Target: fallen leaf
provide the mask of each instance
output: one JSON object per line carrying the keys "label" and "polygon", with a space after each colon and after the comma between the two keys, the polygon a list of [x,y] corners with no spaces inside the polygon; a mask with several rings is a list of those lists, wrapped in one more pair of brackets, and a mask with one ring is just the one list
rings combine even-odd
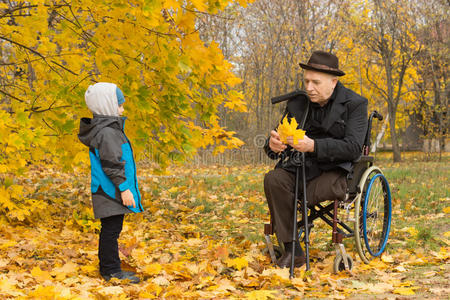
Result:
{"label": "fallen leaf", "polygon": [[276,291],[266,290],[254,290],[256,291],[252,291],[245,294],[246,298],[252,300],[259,300],[274,299],[276,298],[275,293],[276,295]]}
{"label": "fallen leaf", "polygon": [[238,270],[240,270],[243,268],[248,266],[248,260],[244,257],[239,257],[237,258],[232,259],[228,259],[224,262],[226,263],[228,267],[233,267]]}
{"label": "fallen leaf", "polygon": [[393,285],[391,284],[381,282],[381,283],[374,284],[369,286],[368,291],[375,294],[380,294],[392,291],[393,289]]}
{"label": "fallen leaf", "polygon": [[160,273],[162,269],[162,266],[158,263],[152,263],[154,264],[150,264],[144,267],[143,270],[146,274],[151,275],[156,275]]}
{"label": "fallen leaf", "polygon": [[406,270],[404,266],[401,265],[396,267],[395,266],[394,271],[401,272],[406,272]]}
{"label": "fallen leaf", "polygon": [[415,295],[413,288],[407,287],[400,287],[393,290],[393,293],[407,296],[410,295]]}
{"label": "fallen leaf", "polygon": [[215,257],[217,259],[227,259],[229,255],[228,249],[224,246],[220,246],[216,248]]}
{"label": "fallen leaf", "polygon": [[385,254],[384,253],[381,257],[381,260],[386,263],[392,263],[394,262],[394,258],[392,256]]}
{"label": "fallen leaf", "polygon": [[52,278],[49,272],[41,270],[40,268],[36,266],[31,270],[31,274],[37,281],[41,281],[52,280]]}
{"label": "fallen leaf", "polygon": [[104,296],[109,295],[120,295],[124,293],[124,291],[122,287],[120,286],[109,286],[107,287],[103,287],[98,290],[99,293]]}
{"label": "fallen leaf", "polygon": [[422,274],[426,277],[432,277],[436,275],[436,272],[434,271],[429,271]]}
{"label": "fallen leaf", "polygon": [[163,276],[159,276],[155,278],[151,281],[154,283],[160,286],[166,286],[170,284],[169,280],[167,279]]}
{"label": "fallen leaf", "polygon": [[216,290],[219,291],[235,291],[236,289],[231,281],[225,278],[225,279],[220,280],[217,284],[217,286]]}
{"label": "fallen leaf", "polygon": [[290,274],[290,272],[288,268],[282,268],[284,269],[277,268],[275,269],[267,269],[263,271],[262,275],[265,276],[269,277],[276,276],[280,278],[285,280],[289,280]]}
{"label": "fallen leaf", "polygon": [[450,295],[450,288],[430,288],[430,292],[432,292],[432,293],[440,296],[443,295],[441,296],[446,296]]}

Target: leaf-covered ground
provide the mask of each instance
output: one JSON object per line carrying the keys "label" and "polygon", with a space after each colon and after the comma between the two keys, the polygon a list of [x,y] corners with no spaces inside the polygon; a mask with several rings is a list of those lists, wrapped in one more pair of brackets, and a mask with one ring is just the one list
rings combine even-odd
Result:
{"label": "leaf-covered ground", "polygon": [[268,166],[214,167],[172,167],[166,175],[152,175],[149,168],[142,167],[138,172],[146,210],[143,214],[127,216],[120,240],[123,267],[137,272],[142,281],[137,285],[104,282],[98,274],[97,245],[99,222],[93,220],[90,203],[88,170],[77,169],[68,174],[49,167],[33,167],[33,176],[24,179],[14,178],[14,184],[23,186],[23,194],[32,213],[20,216],[10,213],[2,216],[0,231],[0,298],[95,299],[135,299],[168,298],[216,299],[227,298],[270,299],[320,298],[343,299],[414,299],[447,297],[450,293],[450,269],[449,265],[450,235],[449,211],[450,197],[447,183],[449,178],[448,159],[443,162],[411,161],[395,164],[381,160],[381,164],[390,182],[393,193],[394,214],[391,235],[386,254],[367,265],[361,262],[350,239],[344,243],[354,259],[354,270],[350,273],[331,274],[334,252],[331,242],[331,229],[317,221],[311,236],[311,271],[306,273],[304,267],[297,269],[295,279],[289,280],[288,271],[272,267],[263,242],[263,225],[269,219],[262,187],[263,174],[269,170]]}

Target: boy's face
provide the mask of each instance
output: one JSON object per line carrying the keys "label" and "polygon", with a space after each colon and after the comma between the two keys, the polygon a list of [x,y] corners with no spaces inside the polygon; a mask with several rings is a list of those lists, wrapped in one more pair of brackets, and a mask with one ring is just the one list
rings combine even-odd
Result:
{"label": "boy's face", "polygon": [[120,115],[121,117],[124,111],[124,107],[123,104],[119,105],[118,110],[119,117]]}

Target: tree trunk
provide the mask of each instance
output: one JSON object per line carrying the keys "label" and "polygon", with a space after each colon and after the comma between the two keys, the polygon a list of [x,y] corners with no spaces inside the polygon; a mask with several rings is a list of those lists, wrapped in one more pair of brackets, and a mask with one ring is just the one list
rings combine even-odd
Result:
{"label": "tree trunk", "polygon": [[379,133],[378,133],[375,141],[372,145],[370,152],[376,152],[376,150],[384,135],[390,118],[389,117],[389,113],[388,113],[385,118],[381,129]]}
{"label": "tree trunk", "polygon": [[401,151],[399,145],[396,131],[395,127],[396,121],[395,109],[391,103],[388,104],[388,109],[390,117],[389,121],[392,145],[393,155],[393,161],[396,162],[400,162],[401,160]]}

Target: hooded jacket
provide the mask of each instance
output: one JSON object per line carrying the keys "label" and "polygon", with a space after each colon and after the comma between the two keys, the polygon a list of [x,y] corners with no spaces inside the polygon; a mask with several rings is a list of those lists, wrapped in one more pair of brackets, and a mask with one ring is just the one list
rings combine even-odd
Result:
{"label": "hooded jacket", "polygon": [[[141,196],[139,191],[136,173],[136,167],[131,146],[129,141],[124,132],[125,117],[97,115],[95,113],[93,118],[82,118],[80,122],[80,130],[78,136],[79,140],[89,148],[89,153],[91,165],[91,188],[94,213],[95,218],[104,218],[110,216],[122,214],[142,212]],[[122,204],[121,193],[128,189],[131,191],[134,197],[136,208],[131,206],[127,207]],[[111,86],[107,86],[108,90],[116,92]],[[118,101],[116,97],[114,101]]]}

